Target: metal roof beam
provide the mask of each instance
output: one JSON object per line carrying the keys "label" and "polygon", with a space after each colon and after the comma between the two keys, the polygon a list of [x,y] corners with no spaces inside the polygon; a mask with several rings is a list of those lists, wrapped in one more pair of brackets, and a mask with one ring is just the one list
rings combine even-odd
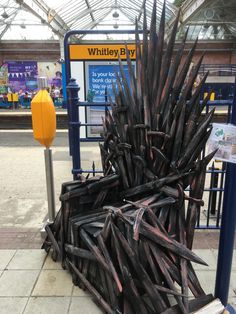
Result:
{"label": "metal roof beam", "polygon": [[0,41],[1,39],[10,27],[11,25],[12,19],[13,21],[16,16],[18,12],[19,8],[18,7],[12,16],[10,21],[9,19],[9,23],[8,21],[5,27],[0,34]]}
{"label": "metal roof beam", "polygon": [[[75,8],[76,3],[73,2],[75,1],[71,1],[71,2],[62,8],[57,9],[58,15],[59,13],[61,17],[64,18],[70,14],[71,14],[71,12],[77,11],[76,12],[80,10],[76,10],[76,6]],[[86,7],[86,5],[84,2],[84,7]]]}
{"label": "metal roof beam", "polygon": [[75,20],[77,20],[81,18],[82,18],[88,14],[89,14],[93,11],[92,10],[91,8],[86,8],[86,9],[82,11],[78,14],[75,13],[75,14],[71,19],[67,21],[67,23],[71,23],[74,24]]}
{"label": "metal roof beam", "polygon": [[135,24],[135,18],[132,17],[134,16],[132,16],[128,13],[126,12],[128,12],[126,9],[126,11],[122,9],[119,10],[129,19],[129,20],[134,26]]}
{"label": "metal roof beam", "polygon": [[0,34],[0,41],[1,39],[5,33],[6,33],[10,26],[10,24],[7,24],[6,26]]}
{"label": "metal roof beam", "polygon": [[112,8],[107,14],[103,14],[105,15],[99,19],[95,21],[91,22],[84,27],[84,29],[93,29],[95,27],[107,17],[112,10]]}
{"label": "metal roof beam", "polygon": [[233,21],[190,21],[186,24],[191,25],[214,25],[235,24],[235,22]]}
{"label": "metal roof beam", "polygon": [[214,1],[215,0],[188,0],[184,2],[181,8],[182,10],[182,17],[181,22],[184,23],[188,22],[197,12],[205,6],[208,5]]}
{"label": "metal roof beam", "polygon": [[[90,9],[92,9],[88,0],[85,0],[85,2],[89,10]],[[93,16],[92,10],[91,10],[90,14],[92,21],[95,21],[94,14]]]}
{"label": "metal roof beam", "polygon": [[[88,24],[83,28],[86,29],[91,29],[95,28],[98,24],[104,20],[104,18],[110,14],[111,11],[112,13],[112,9],[111,8],[107,14],[106,14],[100,19],[96,21],[94,21]],[[78,38],[81,40],[86,34],[82,35]]]}
{"label": "metal roof beam", "polygon": [[[179,23],[179,28],[184,26],[184,25],[188,24],[188,20],[189,21],[204,7],[208,5],[214,1],[215,0],[187,0],[185,1],[184,1],[181,7],[181,13]],[[174,15],[170,20],[167,25],[168,29],[167,31],[166,38],[168,38],[170,34],[170,30],[171,30],[173,25],[175,21],[176,15]]]}
{"label": "metal roof beam", "polygon": [[140,8],[140,10],[139,14],[137,18],[137,21],[140,21],[141,17],[142,16],[144,7],[146,3],[146,0],[143,0],[143,2]]}
{"label": "metal roof beam", "polygon": [[55,33],[60,36],[59,37],[64,35],[69,29],[69,27],[55,11],[49,7],[43,2],[45,1],[31,0],[15,0],[17,4],[22,5],[20,6],[35,16],[39,18],[43,25],[46,25],[50,27],[54,33]]}
{"label": "metal roof beam", "polygon": [[[87,15],[103,9],[107,9],[111,10],[115,8],[110,6],[106,5],[108,6],[103,6],[96,8],[88,8],[82,11],[77,15],[76,15],[71,19],[68,21],[67,22],[68,24],[72,22],[74,22],[70,25],[73,25],[75,21],[76,20],[80,19],[86,16]],[[139,10],[135,8],[128,6],[121,6],[117,5],[116,8],[116,9],[121,11],[121,9],[125,10],[126,9],[131,9],[138,12],[139,14]]]}

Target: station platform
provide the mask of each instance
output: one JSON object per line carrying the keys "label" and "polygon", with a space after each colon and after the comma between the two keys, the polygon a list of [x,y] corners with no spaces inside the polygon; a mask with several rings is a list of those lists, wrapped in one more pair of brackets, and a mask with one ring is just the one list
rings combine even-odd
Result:
{"label": "station platform", "polygon": [[[47,218],[47,201],[45,181],[44,158],[44,149],[33,139],[32,130],[0,130],[1,177],[6,179],[0,180],[0,314],[55,314],[97,314],[102,313],[92,301],[88,294],[72,284],[71,276],[66,271],[62,270],[60,264],[52,262],[51,258],[44,251],[40,249],[43,241],[40,232],[44,222]],[[209,267],[195,265],[200,281],[207,292],[214,293],[215,278],[217,262],[217,252],[219,237],[219,231],[203,230],[197,230],[194,242],[194,251],[208,263]],[[56,202],[57,211],[60,205],[59,199],[61,184],[72,179],[71,169],[72,165],[68,149],[68,135],[66,130],[58,130],[52,148]],[[97,168],[101,167],[97,143],[82,143],[81,151],[83,163],[82,167],[88,169],[94,160]],[[236,247],[235,247],[230,289],[229,301],[236,309]]]}
{"label": "station platform", "polygon": [[[30,109],[25,109],[19,108],[21,109],[0,109],[0,129],[32,129],[32,124],[31,113]],[[57,129],[67,129],[68,127],[68,122],[67,109],[63,109],[57,108],[56,109]],[[223,107],[219,107],[215,113],[214,116],[214,122],[221,123],[225,123],[227,120],[227,110]]]}
{"label": "station platform", "polygon": [[[19,108],[21,109],[0,109],[0,129],[32,129],[32,125],[31,110],[29,109],[25,109]],[[66,109],[62,109],[56,108],[56,112],[57,126],[58,129],[67,129],[68,127],[68,122],[67,111]]]}

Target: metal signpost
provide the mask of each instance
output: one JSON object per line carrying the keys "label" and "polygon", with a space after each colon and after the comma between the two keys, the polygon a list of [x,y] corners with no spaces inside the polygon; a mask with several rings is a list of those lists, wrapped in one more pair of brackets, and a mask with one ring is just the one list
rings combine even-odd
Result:
{"label": "metal signpost", "polygon": [[46,182],[47,189],[48,209],[48,221],[49,223],[53,223],[55,218],[55,201],[54,182],[53,170],[52,155],[52,151],[48,146],[44,151],[45,162]]}

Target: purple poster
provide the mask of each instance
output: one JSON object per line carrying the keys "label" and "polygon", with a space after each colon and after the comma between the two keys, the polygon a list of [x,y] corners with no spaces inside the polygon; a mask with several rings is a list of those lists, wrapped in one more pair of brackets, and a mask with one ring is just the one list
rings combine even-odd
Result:
{"label": "purple poster", "polygon": [[19,92],[20,90],[30,92],[35,91],[37,88],[37,74],[38,76],[37,62],[35,61],[9,61],[8,64],[8,78],[9,84],[13,90],[15,92]]}

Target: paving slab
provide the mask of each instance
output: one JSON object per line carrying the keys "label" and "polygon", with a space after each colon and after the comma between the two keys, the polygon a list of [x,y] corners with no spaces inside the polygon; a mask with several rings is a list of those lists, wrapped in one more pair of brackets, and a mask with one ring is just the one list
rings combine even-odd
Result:
{"label": "paving slab", "polygon": [[215,282],[216,272],[213,270],[196,270],[196,273],[200,283],[202,287],[206,294],[212,293],[213,294],[214,294],[215,288]]}
{"label": "paving slab", "polygon": [[200,249],[194,249],[194,251],[197,255],[198,256],[209,265],[207,266],[201,265],[196,263],[192,263],[193,266],[195,270],[216,270],[217,264],[217,260],[215,255],[212,250]]}
{"label": "paving slab", "polygon": [[0,278],[0,296],[18,297],[22,296],[20,297],[30,296],[31,293],[33,289],[35,283],[39,274],[39,270],[4,270]]}
{"label": "paving slab", "polygon": [[87,297],[72,297],[71,303],[69,311],[69,314],[101,314],[103,313],[98,307],[92,300],[91,298]]}
{"label": "paving slab", "polygon": [[62,270],[62,267],[60,262],[58,260],[57,262],[53,261],[50,255],[50,253],[46,258],[44,263],[43,265],[43,269],[46,270]]}
{"label": "paving slab", "polygon": [[[232,266],[232,270],[236,270],[236,251],[235,249],[233,253]],[[218,258],[218,250],[213,250],[213,253],[216,257],[216,261]]]}
{"label": "paving slab", "polygon": [[22,314],[27,303],[28,299],[27,297],[0,297],[0,314]]}
{"label": "paving slab", "polygon": [[[69,306],[70,304],[70,297],[30,297],[28,303],[24,312],[24,314],[64,314],[68,313]],[[86,313],[85,311],[84,314]]]}
{"label": "paving slab", "polygon": [[86,289],[86,291],[82,289],[77,286],[74,286],[73,289],[72,296],[77,297],[91,297],[91,295]]}
{"label": "paving slab", "polygon": [[26,269],[31,270],[29,269],[34,269],[38,270],[41,269],[46,257],[46,253],[44,250],[36,249],[23,249],[21,250],[17,250],[17,251],[14,256],[11,260],[7,267],[7,269],[11,269],[20,270]]}
{"label": "paving slab", "polygon": [[0,250],[0,270],[4,270],[7,266],[13,257],[16,252],[16,250],[9,250],[5,249],[7,250]]}
{"label": "paving slab", "polygon": [[72,292],[73,285],[71,277],[69,273],[64,270],[42,270],[35,286],[33,291],[32,296],[71,296]]}

